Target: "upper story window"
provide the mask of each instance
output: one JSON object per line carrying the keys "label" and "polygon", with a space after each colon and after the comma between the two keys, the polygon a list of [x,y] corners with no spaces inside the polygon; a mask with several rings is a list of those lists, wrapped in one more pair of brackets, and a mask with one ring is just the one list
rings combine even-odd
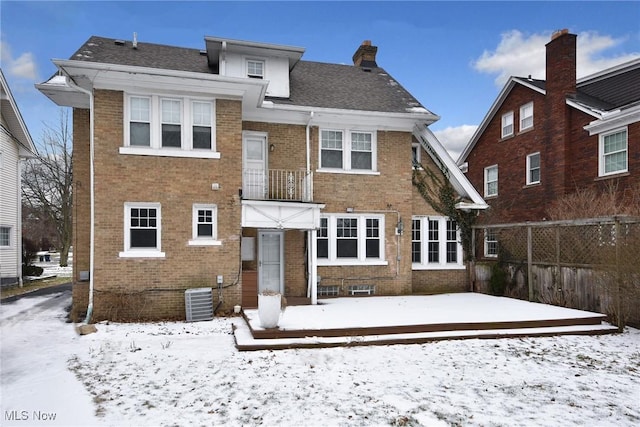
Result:
{"label": "upper story window", "polygon": [[330,130],[324,129],[320,131],[320,170],[345,171],[353,173],[366,172],[376,172],[376,145],[375,132],[343,130]]}
{"label": "upper story window", "polygon": [[626,172],[628,171],[628,143],[627,128],[613,131],[599,136],[599,176],[603,176]]}
{"label": "upper story window", "polygon": [[342,265],[371,264],[382,265],[386,264],[384,253],[384,215],[348,215],[336,214],[323,216],[320,221],[320,227],[317,231],[317,254],[319,265]]}
{"label": "upper story window", "polygon": [[124,210],[124,251],[120,253],[120,257],[152,257],[156,258],[166,256],[161,250],[161,207],[159,203],[143,203],[125,203]]}
{"label": "upper story window", "polygon": [[502,115],[501,124],[501,137],[504,138],[513,135],[514,131],[513,120],[514,122],[514,115],[512,111]]}
{"label": "upper story window", "polygon": [[412,143],[412,164],[413,168],[420,167],[421,161],[421,152],[420,145],[417,143]]}
{"label": "upper story window", "polygon": [[252,60],[247,60],[246,64],[247,70],[247,77],[252,78],[260,79],[264,79],[264,61],[260,60],[256,60],[250,59]]}
{"label": "upper story window", "polygon": [[7,247],[11,246],[11,229],[10,227],[0,226],[0,247]]}
{"label": "upper story window", "polygon": [[485,197],[496,196],[498,195],[498,165],[495,165],[484,168],[484,192]]}
{"label": "upper story window", "polygon": [[434,216],[436,217],[412,217],[412,259],[413,269],[451,269],[464,268],[463,262],[462,247],[458,227],[456,221],[446,217]]}
{"label": "upper story window", "polygon": [[138,94],[125,97],[124,125],[125,129],[125,135],[124,146],[119,149],[121,154],[153,155],[164,156],[210,158],[219,158],[220,154],[215,151],[215,102],[211,99],[202,99],[167,97],[156,95],[143,96]]}
{"label": "upper story window", "polygon": [[540,183],[540,152],[534,153],[527,156],[526,162],[527,176],[526,183],[527,185],[536,184]]}
{"label": "upper story window", "polygon": [[533,113],[534,115],[533,106],[533,102],[524,105],[520,107],[520,131],[522,131],[533,127]]}

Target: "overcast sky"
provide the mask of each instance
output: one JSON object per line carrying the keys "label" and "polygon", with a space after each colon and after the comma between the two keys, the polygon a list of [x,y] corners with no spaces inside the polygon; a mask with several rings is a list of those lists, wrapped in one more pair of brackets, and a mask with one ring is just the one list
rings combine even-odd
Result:
{"label": "overcast sky", "polygon": [[554,30],[565,28],[578,35],[578,77],[583,76],[640,56],[640,1],[613,2],[455,2],[249,2],[89,1],[45,2],[0,0],[1,66],[35,143],[40,142],[44,123],[56,125],[57,107],[34,88],[34,84],[43,82],[56,71],[51,58],[68,58],[92,35],[130,40],[136,31],[139,41],[203,49],[205,35],[305,47],[304,60],[350,64],[352,55],[363,40],[370,40],[378,49],[377,61],[426,107],[442,118],[431,127],[455,159],[482,120],[510,75],[544,78],[544,48]]}

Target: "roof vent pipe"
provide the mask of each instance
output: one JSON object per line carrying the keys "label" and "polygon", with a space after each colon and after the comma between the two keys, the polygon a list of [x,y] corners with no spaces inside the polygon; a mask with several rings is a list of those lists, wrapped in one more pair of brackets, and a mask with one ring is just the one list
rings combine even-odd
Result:
{"label": "roof vent pipe", "polygon": [[135,31],[133,34],[133,38],[132,45],[133,49],[137,49],[137,34]]}

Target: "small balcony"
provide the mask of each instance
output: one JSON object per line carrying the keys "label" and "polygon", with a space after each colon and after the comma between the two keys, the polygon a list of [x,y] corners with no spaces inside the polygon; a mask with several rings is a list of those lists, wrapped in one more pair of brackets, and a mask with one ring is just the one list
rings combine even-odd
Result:
{"label": "small balcony", "polygon": [[309,202],[313,202],[313,172],[302,169],[296,170],[291,170],[271,169],[267,170],[259,169],[243,169],[243,183],[242,198],[246,200],[269,200],[278,201]]}

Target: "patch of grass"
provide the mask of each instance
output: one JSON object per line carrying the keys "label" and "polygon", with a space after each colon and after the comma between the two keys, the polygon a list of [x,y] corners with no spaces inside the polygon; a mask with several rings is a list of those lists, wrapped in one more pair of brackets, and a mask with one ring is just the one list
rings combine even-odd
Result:
{"label": "patch of grass", "polygon": [[12,296],[24,294],[40,289],[63,284],[71,282],[71,277],[60,277],[56,276],[56,277],[41,279],[30,281],[25,281],[23,287],[16,286],[14,287],[4,289],[0,289],[0,300]]}

